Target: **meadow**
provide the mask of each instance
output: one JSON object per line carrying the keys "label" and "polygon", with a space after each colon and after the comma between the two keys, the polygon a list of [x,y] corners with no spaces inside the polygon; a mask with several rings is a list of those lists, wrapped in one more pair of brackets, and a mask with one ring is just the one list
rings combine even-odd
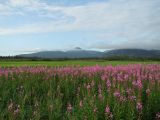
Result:
{"label": "meadow", "polygon": [[88,66],[99,65],[103,66],[110,65],[117,66],[115,65],[120,65],[135,64],[160,64],[160,61],[148,61],[150,60],[146,61],[116,61],[100,60],[70,60],[54,61],[56,60],[52,61],[29,61],[21,60],[23,61],[16,60],[18,61],[12,60],[2,60],[0,61],[0,65],[1,67],[5,66],[3,67],[16,66],[25,66],[23,65],[32,66],[75,66],[73,65]]}
{"label": "meadow", "polygon": [[160,64],[157,62],[144,62],[112,61],[83,61],[77,60],[79,61],[40,61],[36,62],[32,61],[12,62],[1,62],[0,73],[0,120],[160,120]]}

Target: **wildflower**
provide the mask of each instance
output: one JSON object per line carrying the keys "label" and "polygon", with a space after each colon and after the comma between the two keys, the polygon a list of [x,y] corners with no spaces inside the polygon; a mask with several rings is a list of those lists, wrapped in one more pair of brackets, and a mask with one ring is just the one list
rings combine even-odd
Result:
{"label": "wildflower", "polygon": [[137,85],[140,90],[143,86],[141,81],[139,80],[138,79],[137,84]]}
{"label": "wildflower", "polygon": [[110,119],[114,118],[113,117],[113,115],[110,110],[109,106],[106,106],[105,111],[106,116]]}
{"label": "wildflower", "polygon": [[113,114],[111,113],[110,112],[109,118],[112,119],[113,118]]}
{"label": "wildflower", "polygon": [[14,115],[18,115],[20,111],[20,105],[18,105],[16,109],[15,111],[14,109]]}
{"label": "wildflower", "polygon": [[107,80],[106,84],[109,89],[111,87],[111,83],[110,80]]}
{"label": "wildflower", "polygon": [[132,101],[136,100],[136,96],[131,96],[128,98]]}
{"label": "wildflower", "polygon": [[95,84],[94,80],[92,80],[91,85],[93,88]]}
{"label": "wildflower", "polygon": [[99,100],[102,101],[103,99],[103,95],[100,93],[98,96]]}
{"label": "wildflower", "polygon": [[124,77],[125,80],[128,79],[129,75],[125,74]]}
{"label": "wildflower", "polygon": [[138,81],[133,81],[132,84],[133,85],[139,88],[140,89],[143,87],[142,82],[141,80],[136,80]]}
{"label": "wildflower", "polygon": [[156,119],[159,120],[160,120],[160,113],[159,111],[156,115]]}
{"label": "wildflower", "polygon": [[146,94],[149,95],[150,93],[151,92],[149,88],[146,90]]}
{"label": "wildflower", "polygon": [[98,91],[99,94],[103,93],[102,92],[101,88],[99,88]]}
{"label": "wildflower", "polygon": [[13,103],[11,102],[8,107],[8,109],[10,112],[13,108]]}
{"label": "wildflower", "polygon": [[138,111],[142,111],[142,104],[138,102],[136,107]]}
{"label": "wildflower", "polygon": [[93,111],[95,113],[99,110],[95,107]]}
{"label": "wildflower", "polygon": [[132,81],[132,85],[136,86],[137,84],[137,82],[136,81]]}
{"label": "wildflower", "polygon": [[116,91],[115,93],[114,91],[114,96],[119,98],[120,96],[120,92]]}
{"label": "wildflower", "polygon": [[106,105],[105,112],[105,113],[109,114],[110,112],[110,108],[107,106]]}
{"label": "wildflower", "polygon": [[126,98],[124,96],[120,96],[120,101],[124,102],[125,100],[126,102]]}
{"label": "wildflower", "polygon": [[14,109],[14,105],[11,98],[10,100],[10,104],[8,106],[8,110],[11,111],[12,111],[13,107]]}
{"label": "wildflower", "polygon": [[90,90],[91,87],[89,83],[87,86],[88,91],[89,90]]}
{"label": "wildflower", "polygon": [[82,99],[79,104],[80,107],[83,107],[83,104]]}
{"label": "wildflower", "polygon": [[72,112],[72,108],[73,109],[71,104],[69,103],[67,107],[67,112],[70,112],[68,113]]}
{"label": "wildflower", "polygon": [[108,76],[106,75],[102,75],[101,78],[104,82],[106,79],[108,79]]}
{"label": "wildflower", "polygon": [[130,88],[126,90],[126,92],[129,96],[131,94],[132,90],[131,88]]}

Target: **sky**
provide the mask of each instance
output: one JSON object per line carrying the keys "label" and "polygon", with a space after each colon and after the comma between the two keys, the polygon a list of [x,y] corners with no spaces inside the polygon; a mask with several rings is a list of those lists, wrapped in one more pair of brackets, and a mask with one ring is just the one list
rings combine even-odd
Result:
{"label": "sky", "polygon": [[81,47],[82,49],[97,50],[105,50],[127,48],[150,49],[160,49],[160,0],[0,0],[0,55],[14,55],[24,53],[35,52],[49,50],[64,50],[73,49],[76,47]]}

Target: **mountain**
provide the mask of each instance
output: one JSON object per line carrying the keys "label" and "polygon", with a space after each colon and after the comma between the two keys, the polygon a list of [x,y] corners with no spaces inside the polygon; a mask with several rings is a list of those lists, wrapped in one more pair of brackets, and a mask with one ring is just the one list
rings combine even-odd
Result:
{"label": "mountain", "polygon": [[78,47],[77,46],[74,50],[62,51],[44,51],[35,53],[27,54],[18,55],[18,56],[23,57],[27,57],[31,58],[35,57],[40,58],[50,58],[54,59],[63,58],[105,58],[113,56],[120,56],[137,57],[159,57],[160,59],[160,50],[152,50],[136,49],[120,49],[107,51],[103,52],[88,50],[84,50]]}
{"label": "mountain", "polygon": [[25,57],[31,57],[46,58],[101,58],[103,56],[103,52],[95,51],[84,50],[78,49],[74,49],[76,50],[62,51],[44,51],[35,53],[27,54],[23,54],[18,56]]}
{"label": "mountain", "polygon": [[160,50],[151,50],[137,49],[116,49],[118,50],[114,50],[106,51],[104,54],[105,57],[116,56],[122,56],[137,57],[160,57]]}

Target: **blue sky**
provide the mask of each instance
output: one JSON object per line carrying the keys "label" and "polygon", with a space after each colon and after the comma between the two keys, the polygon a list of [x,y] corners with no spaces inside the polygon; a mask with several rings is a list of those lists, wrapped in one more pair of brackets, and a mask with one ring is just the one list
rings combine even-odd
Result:
{"label": "blue sky", "polygon": [[155,49],[160,49],[160,1],[158,0],[4,0],[0,0],[0,55],[12,55],[31,52],[35,52],[45,50],[58,50],[62,49],[64,50],[73,49],[76,47],[80,47],[84,49],[103,50],[109,49],[130,48]]}

